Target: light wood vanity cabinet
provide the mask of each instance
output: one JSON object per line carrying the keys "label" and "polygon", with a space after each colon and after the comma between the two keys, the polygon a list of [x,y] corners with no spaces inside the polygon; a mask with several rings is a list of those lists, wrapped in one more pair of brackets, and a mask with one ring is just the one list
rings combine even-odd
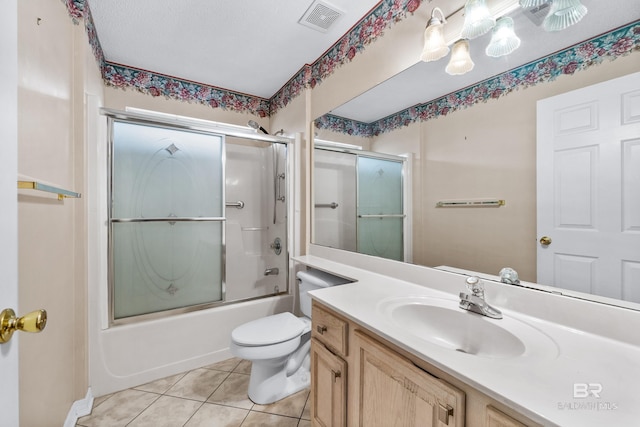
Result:
{"label": "light wood vanity cabinet", "polygon": [[314,426],[331,427],[341,427],[346,425],[346,401],[347,395],[346,384],[347,364],[343,359],[332,353],[320,342],[313,337],[311,351],[311,375],[312,379],[311,408],[311,416]]}
{"label": "light wood vanity cabinet", "polygon": [[330,427],[339,427],[346,426],[347,384],[348,365],[345,359],[348,355],[348,322],[318,307],[314,303],[312,318],[311,373],[312,388],[311,395],[311,417],[313,426]]}
{"label": "light wood vanity cabinet", "polygon": [[311,360],[311,411],[312,425],[320,427],[386,427],[397,426],[508,427],[539,426],[483,394],[377,336],[364,328],[342,317],[316,301],[313,301]]}
{"label": "light wood vanity cabinet", "polygon": [[359,331],[355,331],[356,341],[354,347],[357,357],[358,372],[351,379],[359,383],[359,388],[354,399],[350,399],[349,409],[354,408],[357,412],[357,425],[363,427],[382,426],[451,426],[460,427],[464,425],[465,396],[463,392],[423,371],[387,347]]}

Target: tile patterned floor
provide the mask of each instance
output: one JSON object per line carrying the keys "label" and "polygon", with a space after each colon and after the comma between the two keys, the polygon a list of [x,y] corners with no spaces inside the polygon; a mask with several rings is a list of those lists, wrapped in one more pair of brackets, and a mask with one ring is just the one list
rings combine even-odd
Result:
{"label": "tile patterned floor", "polygon": [[271,405],[258,405],[250,401],[247,396],[251,362],[233,358],[209,366],[158,380],[153,382],[95,399],[92,413],[79,419],[76,426],[81,427],[237,427],[310,427],[309,390],[304,390]]}

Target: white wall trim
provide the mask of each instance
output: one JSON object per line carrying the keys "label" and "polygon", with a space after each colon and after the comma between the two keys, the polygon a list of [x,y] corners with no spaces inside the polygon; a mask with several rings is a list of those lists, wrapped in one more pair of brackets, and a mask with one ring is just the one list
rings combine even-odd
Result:
{"label": "white wall trim", "polygon": [[75,401],[72,405],[64,423],[63,427],[74,427],[80,417],[85,416],[90,414],[92,410],[94,398],[92,394],[91,388],[89,387],[86,394],[85,398],[80,400]]}

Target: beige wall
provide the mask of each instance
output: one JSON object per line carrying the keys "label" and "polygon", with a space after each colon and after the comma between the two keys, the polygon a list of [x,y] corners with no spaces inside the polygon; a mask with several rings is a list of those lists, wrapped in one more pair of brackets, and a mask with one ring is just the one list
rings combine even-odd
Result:
{"label": "beige wall", "polygon": [[[536,281],[536,148],[536,101],[565,92],[614,78],[640,70],[640,51],[634,54],[601,64],[571,76],[562,76],[555,81],[512,93],[497,100],[481,103],[441,118],[415,124],[375,138],[372,144],[374,150],[390,153],[413,152],[418,158],[414,182],[414,263],[430,266],[447,265],[495,274],[504,266],[511,266],[519,272],[523,280]],[[446,199],[471,199],[488,197],[506,199],[506,206],[498,208],[435,208],[436,201]]]}
{"label": "beige wall", "polygon": [[[20,410],[21,426],[62,426],[73,402],[84,397],[88,387],[86,350],[87,346],[85,227],[84,199],[67,199],[59,202],[55,195],[23,190],[19,192],[19,313],[44,308],[48,313],[48,324],[41,334],[22,334],[20,341]],[[85,90],[101,96],[102,91],[100,74],[88,44],[83,25],[74,25],[63,3],[43,0],[31,0],[18,2],[19,56],[18,119],[18,173],[79,192],[84,192],[84,102]]]}

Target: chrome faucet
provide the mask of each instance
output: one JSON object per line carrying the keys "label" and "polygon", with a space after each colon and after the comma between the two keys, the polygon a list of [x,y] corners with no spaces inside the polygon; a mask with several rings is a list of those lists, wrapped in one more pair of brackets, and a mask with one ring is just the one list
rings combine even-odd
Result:
{"label": "chrome faucet", "polygon": [[495,319],[501,319],[502,315],[501,311],[491,306],[485,301],[484,291],[484,287],[478,276],[467,277],[466,281],[467,287],[471,294],[461,292],[459,295],[461,300],[459,304],[460,308]]}
{"label": "chrome faucet", "polygon": [[279,268],[267,268],[266,270],[265,268],[264,274],[265,276],[274,275],[278,275],[279,273]]}

